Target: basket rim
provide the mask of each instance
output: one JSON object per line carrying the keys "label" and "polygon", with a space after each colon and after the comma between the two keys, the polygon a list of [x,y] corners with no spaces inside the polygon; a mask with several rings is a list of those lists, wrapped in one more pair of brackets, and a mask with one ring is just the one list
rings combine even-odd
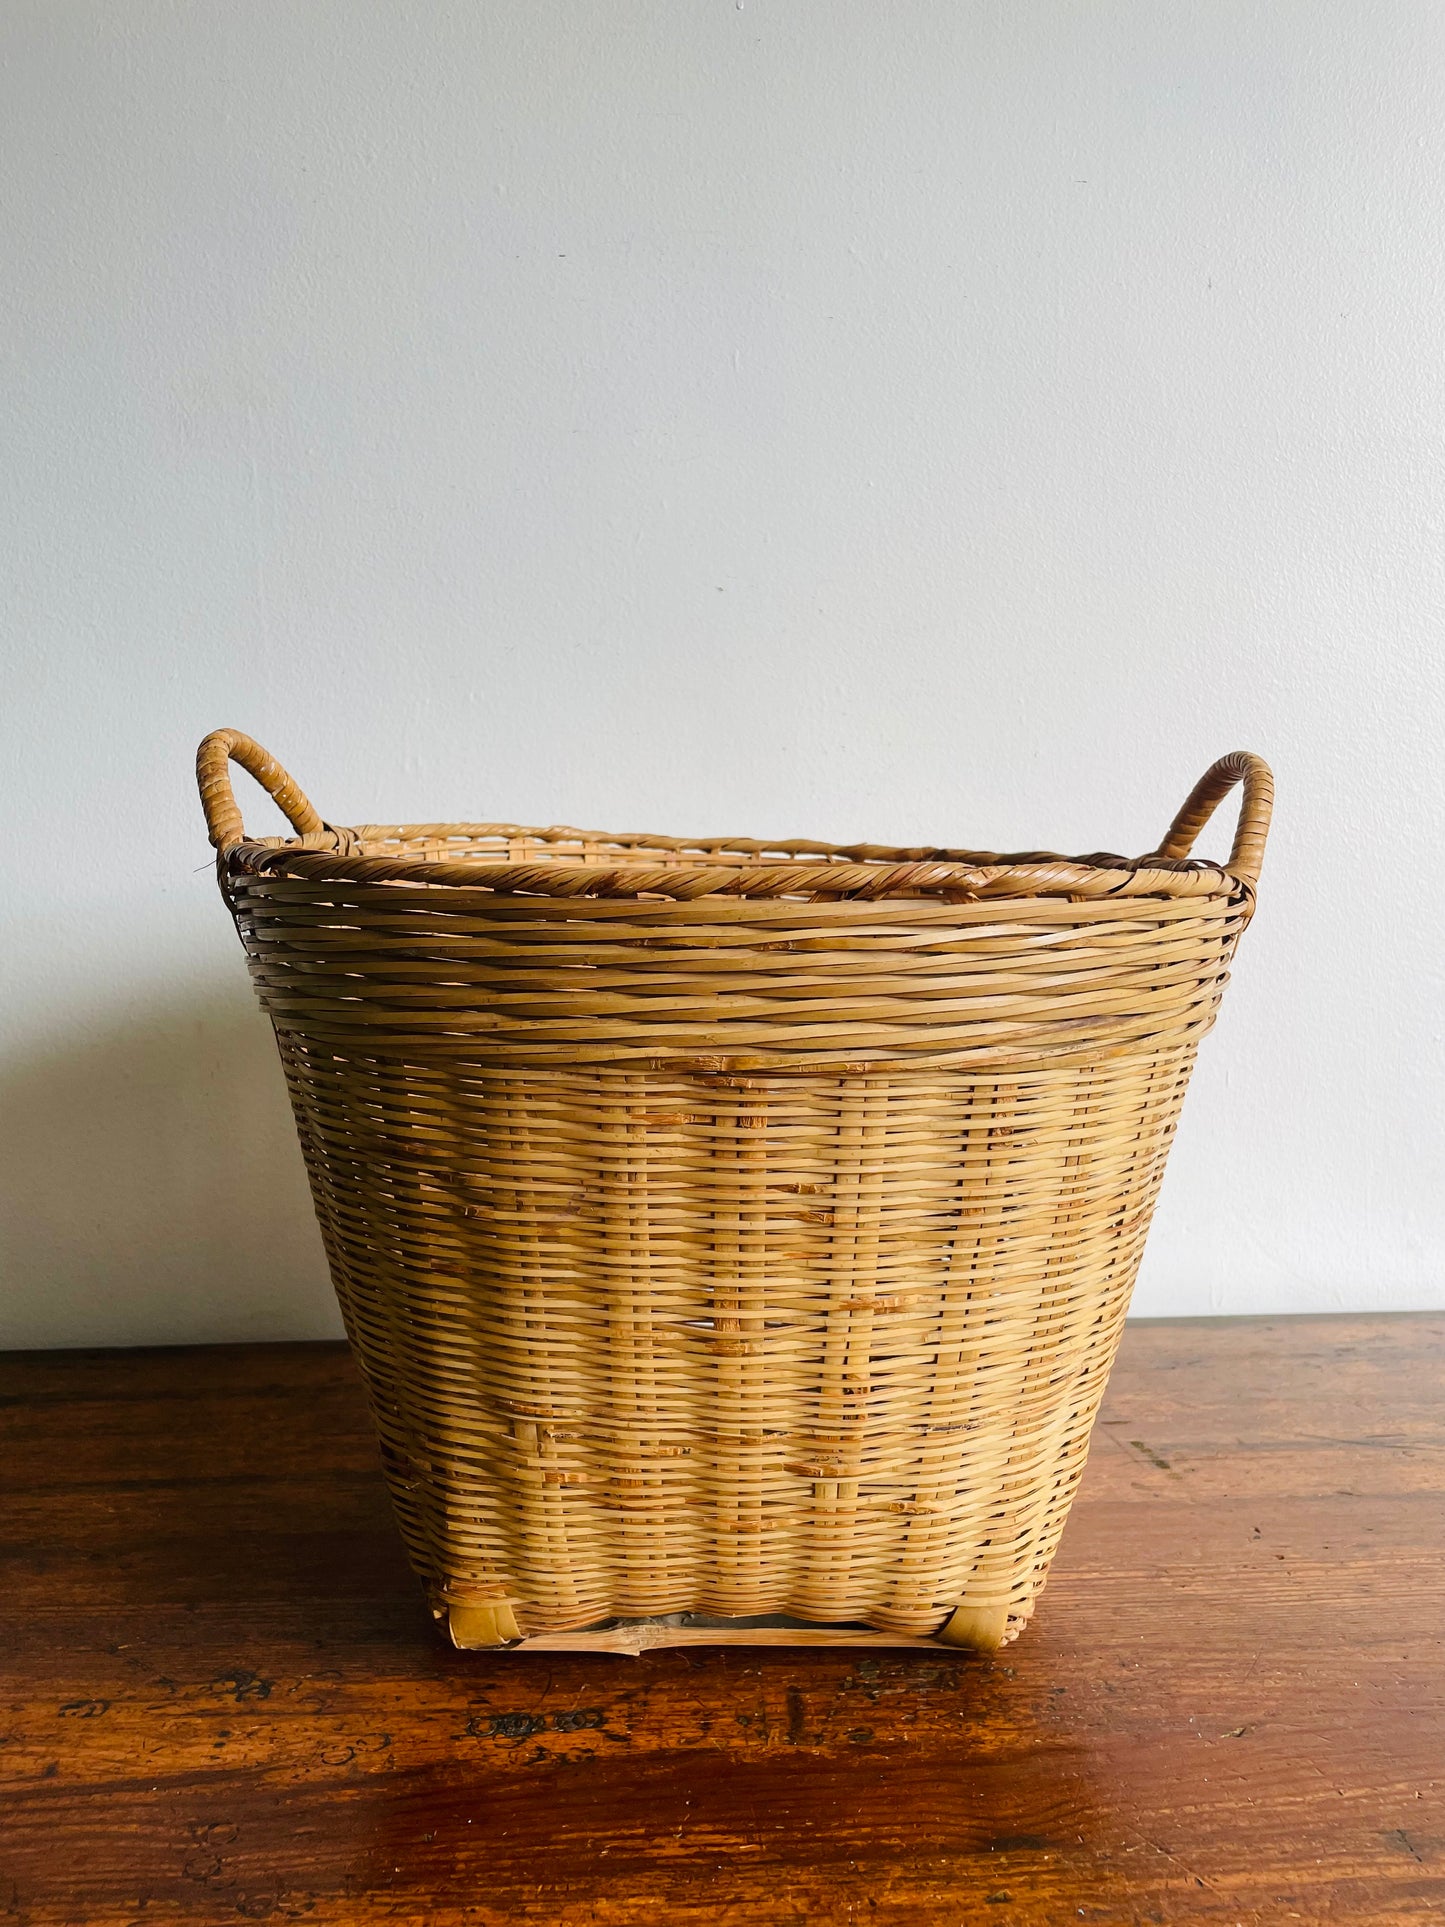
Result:
{"label": "basket rim", "polygon": [[[1199,779],[1156,849],[1134,859],[1099,851],[1078,858],[1045,851],[1011,853],[864,844],[836,845],[804,839],[696,838],[475,822],[335,826],[322,817],[287,771],[256,740],[232,728],[207,735],[197,751],[196,773],[208,830],[223,878],[266,875],[331,882],[379,883],[460,889],[519,897],[655,899],[746,898],[837,902],[932,898],[955,903],[997,898],[1229,897],[1251,913],[1271,815],[1274,783],[1268,765],[1252,752],[1236,751],[1218,759]],[[272,797],[293,827],[291,837],[248,838],[229,778],[232,761],[246,769]],[[1242,783],[1240,814],[1227,866],[1192,858],[1194,840],[1221,800]]]}
{"label": "basket rim", "polygon": [[926,898],[965,902],[996,898],[1253,895],[1252,883],[1213,861],[1151,853],[1132,858],[1102,851],[1076,857],[1048,850],[1002,853],[931,846],[839,845],[799,838],[683,837],[497,822],[326,825],[298,836],[245,837],[220,852],[230,875],[468,889],[510,896],[692,900],[702,897],[871,901]]}

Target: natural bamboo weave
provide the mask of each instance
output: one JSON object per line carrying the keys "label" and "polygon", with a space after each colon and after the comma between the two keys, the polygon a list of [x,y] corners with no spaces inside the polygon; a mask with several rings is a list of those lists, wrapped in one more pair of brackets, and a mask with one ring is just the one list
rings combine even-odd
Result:
{"label": "natural bamboo weave", "polygon": [[[276,1033],[341,1308],[372,1399],[392,1494],[411,1556],[459,1644],[479,1645],[657,1614],[774,1615],[993,1648],[1022,1627],[1043,1582],[1079,1477],[1199,1039],[1212,1023],[1237,940],[1251,913],[1272,800],[1268,768],[1247,753],[1223,758],[1201,780],[1156,852],[1136,860],[669,839],[499,825],[328,826],[278,764],[245,735],[221,730],[201,744],[197,772],[221,881]],[[247,767],[283,808],[297,835],[247,839],[230,787],[229,760]],[[1218,802],[1241,781],[1245,800],[1227,864],[1191,860],[1192,841]]]}

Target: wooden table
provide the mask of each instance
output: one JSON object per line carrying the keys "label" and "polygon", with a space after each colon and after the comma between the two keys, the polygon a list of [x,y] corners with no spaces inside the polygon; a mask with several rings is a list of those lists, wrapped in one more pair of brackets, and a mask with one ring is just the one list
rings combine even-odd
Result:
{"label": "wooden table", "polygon": [[337,1346],[10,1355],[0,1372],[3,1594],[0,1598],[0,1919],[37,1927],[213,1922],[638,1923],[916,1923],[921,1927],[1091,1922],[1420,1922],[1445,1920],[1445,1408],[1445,1318],[1398,1317],[1138,1323],[1129,1329],[1073,1521],[1032,1629],[994,1661],[946,1653],[686,1649],[631,1658],[458,1655],[435,1637],[394,1537],[353,1369]]}

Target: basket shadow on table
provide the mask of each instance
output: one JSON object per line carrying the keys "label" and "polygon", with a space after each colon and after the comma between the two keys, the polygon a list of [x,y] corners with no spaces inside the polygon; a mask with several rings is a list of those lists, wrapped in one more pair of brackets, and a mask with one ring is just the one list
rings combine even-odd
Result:
{"label": "basket shadow on table", "polygon": [[[1038,1640],[1004,1659],[948,1653],[711,1649],[649,1653],[640,1660],[539,1654],[470,1662],[452,1681],[469,1699],[468,1739],[451,1756],[357,1787],[351,1853],[337,1867],[358,1890],[419,1902],[425,1897],[489,1898],[505,1918],[510,1894],[548,1900],[558,1921],[627,1919],[627,1904],[679,1921],[864,1918],[874,1895],[896,1897],[902,1919],[972,1920],[999,1903],[1053,1893],[1065,1861],[1086,1900],[1107,1899],[1109,1853],[1122,1838],[1109,1770],[1088,1739],[1038,1715],[1067,1669],[1067,1651]],[[853,1896],[846,1914],[820,1897],[835,1890]],[[979,1915],[957,1912],[963,1901],[980,1902]],[[570,1731],[580,1706],[589,1724]]]}

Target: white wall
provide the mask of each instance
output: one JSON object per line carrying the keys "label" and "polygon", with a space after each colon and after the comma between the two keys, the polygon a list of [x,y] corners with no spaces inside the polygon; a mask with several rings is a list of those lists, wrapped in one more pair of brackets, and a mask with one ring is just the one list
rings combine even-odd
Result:
{"label": "white wall", "polygon": [[1445,460],[1445,12],[1431,0],[1052,0],[684,0],[465,0],[9,0],[0,99],[8,747],[3,758],[5,1343],[63,1344],[325,1334],[337,1329],[272,1052],[211,876],[189,761],[207,727],[236,724],[279,752],[334,820],[441,815],[1089,849],[1150,847],[1198,770],[1225,748],[1257,747],[1276,763],[1281,802],[1260,911],[1191,1095],[1135,1308],[1148,1313],[1425,1306],[1443,1303],[1442,1049]]}

